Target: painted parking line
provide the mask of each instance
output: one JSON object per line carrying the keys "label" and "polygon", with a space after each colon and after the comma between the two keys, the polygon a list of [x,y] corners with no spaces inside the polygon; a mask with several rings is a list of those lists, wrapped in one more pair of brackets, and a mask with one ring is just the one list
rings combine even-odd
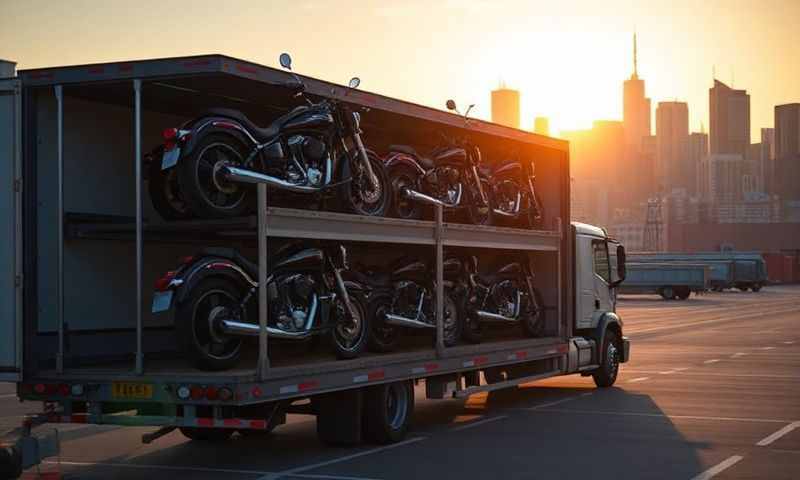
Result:
{"label": "painted parking line", "polygon": [[628,383],[635,383],[645,381],[649,379],[651,377],[637,377],[639,378],[635,378],[628,381]]}
{"label": "painted parking line", "polygon": [[300,473],[337,463],[343,462],[369,455],[401,447],[407,445],[422,441],[427,439],[427,437],[417,437],[393,444],[375,448],[317,463],[298,467],[275,473],[268,473],[257,480],[273,480],[288,476],[303,477]]}
{"label": "painted parking line", "polygon": [[720,361],[719,359],[710,359],[703,362],[705,364],[711,364],[716,363]]}
{"label": "painted parking line", "polygon": [[745,356],[748,354],[745,352],[738,352],[730,356],[730,358],[739,358],[743,356]]}
{"label": "painted parking line", "polygon": [[800,421],[796,421],[789,424],[779,430],[759,441],[756,445],[759,446],[765,446],[769,445],[792,431],[800,427]]}
{"label": "painted parking line", "polygon": [[716,465],[696,476],[690,480],[706,480],[710,479],[739,462],[744,457],[737,455],[735,455],[728,458],[722,462]]}
{"label": "painted parking line", "polygon": [[678,372],[675,370],[665,370],[667,371],[662,371],[658,372],[659,374],[664,375],[668,375],[673,374]]}
{"label": "painted parking line", "polygon": [[[789,421],[780,419],[768,419],[744,417],[727,417],[707,416],[685,415],[673,415],[650,413],[609,411],[593,410],[557,409],[549,409],[540,411],[544,413],[574,414],[577,415],[598,415],[621,416],[626,416],[650,418],[656,418],[686,420],[713,421],[756,423],[789,423]],[[528,410],[538,411],[533,409]]]}
{"label": "painted parking line", "polygon": [[461,425],[453,428],[449,429],[449,431],[459,431],[464,430],[481,425],[492,422],[508,418],[506,415],[501,415],[499,416],[493,417],[480,420]]}
{"label": "painted parking line", "polygon": [[764,346],[766,347],[761,347],[760,350],[766,351],[775,349],[777,347],[771,346]]}
{"label": "painted parking line", "polygon": [[783,343],[787,345],[791,345],[795,343],[794,341],[784,341]]}
{"label": "painted parking line", "polygon": [[[791,380],[800,380],[800,375],[790,375],[768,374],[741,374],[721,373],[711,372],[696,371],[692,372],[681,372],[681,375],[688,376],[710,376],[725,377],[758,378],[772,379]],[[625,370],[629,373],[650,374],[662,373],[662,372],[650,370]]]}
{"label": "painted parking line", "polygon": [[524,410],[537,410],[553,406],[558,405],[584,397],[588,396],[593,394],[593,392],[587,392],[580,395],[567,398],[534,406],[534,407],[527,408]]}

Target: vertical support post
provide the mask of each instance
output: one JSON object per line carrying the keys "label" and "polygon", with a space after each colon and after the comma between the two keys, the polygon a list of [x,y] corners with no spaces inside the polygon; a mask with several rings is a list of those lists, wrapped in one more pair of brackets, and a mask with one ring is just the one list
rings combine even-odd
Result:
{"label": "vertical support post", "polygon": [[443,249],[443,208],[440,204],[435,206],[435,231],[436,253],[436,346],[437,356],[442,357],[444,353],[444,293],[443,264],[444,260]]}
{"label": "vertical support post", "polygon": [[142,291],[143,247],[142,232],[143,228],[142,205],[141,136],[141,80],[136,78],[133,82],[135,106],[134,119],[135,135],[134,133],[135,155],[134,162],[135,166],[136,196],[136,308],[136,343],[135,374],[143,375],[143,330]]}
{"label": "vertical support post", "polygon": [[64,348],[65,344],[64,319],[64,253],[63,249],[64,241],[64,197],[63,193],[64,175],[63,140],[63,89],[61,85],[54,86],[57,105],[57,155],[58,163],[57,170],[58,174],[57,223],[57,309],[58,335],[58,348],[56,358],[56,367],[57,373],[63,373],[64,367]]}
{"label": "vertical support post", "polygon": [[260,329],[259,334],[259,348],[257,372],[259,380],[263,381],[267,378],[269,367],[267,321],[267,314],[268,310],[267,299],[267,256],[268,252],[267,247],[267,185],[263,183],[259,183],[257,187],[257,194],[258,208],[257,212],[258,236],[258,304],[259,325]]}
{"label": "vertical support post", "polygon": [[559,242],[559,246],[557,250],[557,263],[556,267],[558,271],[557,280],[558,301],[557,308],[557,337],[562,338],[564,331],[564,326],[565,320],[562,316],[563,312],[563,292],[566,286],[562,284],[563,279],[562,264],[562,242]]}

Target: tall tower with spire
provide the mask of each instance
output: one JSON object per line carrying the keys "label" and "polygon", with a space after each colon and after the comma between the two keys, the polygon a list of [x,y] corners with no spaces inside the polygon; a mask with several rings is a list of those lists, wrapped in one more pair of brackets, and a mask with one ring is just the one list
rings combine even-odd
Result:
{"label": "tall tower with spire", "polygon": [[[633,38],[633,71],[629,79],[624,82],[623,89],[623,121],[625,150],[625,164],[628,171],[637,172],[642,168],[639,161],[642,157],[643,138],[651,136],[651,100],[645,96],[645,81],[638,76],[638,60],[637,37],[635,32]],[[631,200],[637,200],[646,199],[650,193],[651,185],[640,185],[640,188],[635,189],[634,196]]]}

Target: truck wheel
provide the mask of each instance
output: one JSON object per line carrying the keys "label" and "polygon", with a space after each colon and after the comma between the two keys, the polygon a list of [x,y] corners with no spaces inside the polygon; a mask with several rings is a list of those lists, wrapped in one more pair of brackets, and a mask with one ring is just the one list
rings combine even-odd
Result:
{"label": "truck wheel", "polygon": [[485,380],[487,384],[493,384],[505,381],[508,379],[506,373],[498,367],[491,367],[483,370],[483,375]]}
{"label": "truck wheel", "polygon": [[660,293],[662,297],[666,300],[672,300],[675,298],[675,294],[673,288],[671,287],[666,287],[662,288]]}
{"label": "truck wheel", "polygon": [[751,287],[751,288],[753,292],[758,292],[761,290],[762,286],[763,285],[757,284],[756,284]]}
{"label": "truck wheel", "polygon": [[[218,331],[216,323],[218,319],[231,318],[232,312],[239,311],[239,304],[243,296],[240,288],[232,281],[219,277],[210,277],[202,280],[189,292],[187,298],[177,306],[175,320],[180,344],[188,359],[197,367],[204,370],[223,370],[234,367],[239,362],[243,339],[225,335]],[[247,322],[247,309],[241,312],[240,321]]]}
{"label": "truck wheel", "polygon": [[365,390],[364,407],[364,434],[367,440],[377,443],[384,444],[394,443],[402,440],[406,435],[414,409],[414,390],[412,381],[403,381],[369,387]]}
{"label": "truck wheel", "polygon": [[22,457],[20,451],[14,446],[7,447],[0,447],[0,479],[4,480],[9,479],[18,479],[22,474]]}
{"label": "truck wheel", "polygon": [[391,295],[380,294],[370,299],[367,309],[367,316],[370,320],[370,332],[368,344],[369,350],[380,353],[393,351],[396,348],[400,338],[400,331],[398,327],[389,324],[385,322],[385,315],[391,311],[392,301]]}
{"label": "truck wheel", "polygon": [[604,339],[602,352],[602,363],[599,368],[592,373],[593,378],[597,386],[602,388],[612,386],[615,382],[618,374],[620,357],[619,344],[619,340],[617,334],[612,330],[607,330]]}
{"label": "truck wheel", "polygon": [[688,287],[680,287],[677,291],[677,297],[681,300],[686,300],[690,297],[691,291]]}
{"label": "truck wheel", "polygon": [[186,427],[180,427],[179,430],[184,436],[193,441],[199,441],[218,442],[228,440],[233,434],[234,430],[221,428],[208,428]]}

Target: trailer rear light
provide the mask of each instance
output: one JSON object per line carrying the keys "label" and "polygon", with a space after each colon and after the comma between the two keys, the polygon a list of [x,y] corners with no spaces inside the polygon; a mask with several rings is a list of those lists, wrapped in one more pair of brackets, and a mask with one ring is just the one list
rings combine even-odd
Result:
{"label": "trailer rear light", "polygon": [[70,395],[71,390],[69,385],[65,384],[60,384],[58,387],[58,392],[60,396],[64,396],[65,397]]}
{"label": "trailer rear light", "polygon": [[180,399],[185,400],[189,399],[191,395],[191,391],[188,387],[184,386],[180,386],[177,390],[177,395]]}
{"label": "trailer rear light", "polygon": [[218,392],[218,396],[219,400],[226,401],[230,401],[233,397],[233,391],[226,387],[222,387],[224,388],[220,388]]}
{"label": "trailer rear light", "polygon": [[58,385],[54,384],[49,384],[45,386],[45,393],[48,395],[53,395],[57,393],[58,391]]}
{"label": "trailer rear light", "polygon": [[206,399],[212,401],[217,399],[218,397],[218,389],[215,387],[211,386],[211,387],[206,388],[205,395]]}
{"label": "trailer rear light", "polygon": [[43,384],[39,383],[40,384],[36,384],[33,388],[34,393],[41,395],[45,394],[46,392],[47,387]]}
{"label": "trailer rear light", "polygon": [[205,393],[205,389],[201,387],[192,387],[191,390],[191,398],[194,400],[199,400],[203,398]]}
{"label": "trailer rear light", "polygon": [[174,142],[178,137],[178,129],[173,127],[174,128],[167,128],[162,131],[162,136],[165,141],[172,141]]}
{"label": "trailer rear light", "polygon": [[156,291],[165,291],[169,288],[170,284],[175,277],[177,273],[176,271],[168,271],[160,278],[155,282],[154,287]]}

